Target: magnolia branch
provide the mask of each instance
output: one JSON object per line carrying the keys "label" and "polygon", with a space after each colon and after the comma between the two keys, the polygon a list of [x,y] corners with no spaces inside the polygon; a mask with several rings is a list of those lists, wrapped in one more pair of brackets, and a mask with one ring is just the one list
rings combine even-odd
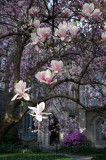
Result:
{"label": "magnolia branch", "polygon": [[30,34],[26,33],[16,32],[18,33],[13,32],[12,33],[8,33],[1,36],[0,35],[0,39],[11,36],[18,35],[23,35],[21,36],[25,35],[23,36],[29,36],[30,38]]}
{"label": "magnolia branch", "polygon": [[45,102],[51,99],[56,98],[64,98],[72,100],[74,102],[75,102],[80,105],[86,110],[88,110],[85,105],[80,102],[79,99],[74,98],[70,96],[58,94],[59,95],[52,95],[45,97],[40,100],[36,100],[36,104],[37,102],[38,104],[42,102],[42,101]]}
{"label": "magnolia branch", "polygon": [[50,87],[50,90],[54,89],[55,87],[65,82],[70,82],[81,85],[98,85],[96,84],[100,85],[104,85],[102,86],[106,87],[106,84],[99,82],[94,81],[94,82],[83,83],[79,81],[77,81],[71,78],[66,78],[62,80],[58,80],[55,84]]}

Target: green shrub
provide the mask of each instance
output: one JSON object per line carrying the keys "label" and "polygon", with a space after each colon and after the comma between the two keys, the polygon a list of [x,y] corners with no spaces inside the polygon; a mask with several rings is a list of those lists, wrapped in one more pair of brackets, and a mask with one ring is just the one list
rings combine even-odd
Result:
{"label": "green shrub", "polygon": [[2,143],[2,145],[0,147],[0,153],[12,153],[14,149],[14,146],[11,144]]}
{"label": "green shrub", "polygon": [[84,144],[79,146],[76,148],[77,153],[78,152],[83,152],[90,153],[92,150],[92,148],[90,144]]}
{"label": "green shrub", "polygon": [[7,134],[7,136],[6,134],[3,140],[3,142],[9,144],[7,143],[13,144],[19,141],[18,137],[10,135],[11,134]]}
{"label": "green shrub", "polygon": [[33,152],[31,153],[35,153],[40,152],[40,149],[38,147],[34,146],[30,146],[27,148]]}
{"label": "green shrub", "polygon": [[17,146],[19,145],[15,146],[12,144],[1,143],[3,144],[0,146],[0,153],[36,153],[40,152],[40,149],[36,148],[38,147],[33,146],[29,146],[26,148],[21,145],[22,146]]}
{"label": "green shrub", "polygon": [[106,152],[106,148],[102,149],[93,147],[89,144],[83,144],[77,147],[73,146],[72,151],[73,152],[71,152],[71,148],[69,147],[63,147],[58,151],[60,152],[67,153],[82,153],[85,154],[83,153],[88,154],[86,153],[90,154],[88,153],[93,154],[91,153],[96,154],[100,154],[98,153],[105,154]]}

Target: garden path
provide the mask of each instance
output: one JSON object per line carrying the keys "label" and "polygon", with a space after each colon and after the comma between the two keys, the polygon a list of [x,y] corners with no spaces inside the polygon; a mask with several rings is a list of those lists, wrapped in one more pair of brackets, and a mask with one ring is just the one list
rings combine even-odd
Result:
{"label": "garden path", "polygon": [[69,154],[57,153],[61,155],[62,155],[73,158],[76,160],[92,160],[92,157],[85,156],[77,155]]}
{"label": "garden path", "polygon": [[[75,159],[76,160],[92,160],[93,157],[89,156],[75,155],[71,154],[59,153],[59,152],[56,154],[67,156],[65,157],[70,157]],[[48,150],[44,150],[44,152],[57,153],[54,151]]]}

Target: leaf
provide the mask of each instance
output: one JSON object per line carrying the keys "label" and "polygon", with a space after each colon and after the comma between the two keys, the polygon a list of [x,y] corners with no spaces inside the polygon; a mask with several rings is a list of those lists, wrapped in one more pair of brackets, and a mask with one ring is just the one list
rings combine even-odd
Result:
{"label": "leaf", "polygon": [[74,25],[77,26],[77,24],[78,23],[74,22]]}
{"label": "leaf", "polygon": [[47,48],[47,43],[45,41],[45,45]]}
{"label": "leaf", "polygon": [[53,69],[51,73],[52,73],[53,76],[54,72]]}
{"label": "leaf", "polygon": [[50,45],[51,41],[49,39],[48,41],[48,45]]}
{"label": "leaf", "polygon": [[35,28],[35,33],[37,30],[37,28]]}
{"label": "leaf", "polygon": [[29,75],[29,79],[31,79],[31,75]]}
{"label": "leaf", "polygon": [[22,100],[21,102],[22,106],[24,103]]}

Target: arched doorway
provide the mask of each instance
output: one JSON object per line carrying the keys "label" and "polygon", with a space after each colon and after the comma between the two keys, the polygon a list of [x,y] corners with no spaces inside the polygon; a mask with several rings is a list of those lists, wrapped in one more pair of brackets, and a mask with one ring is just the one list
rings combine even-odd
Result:
{"label": "arched doorway", "polygon": [[54,146],[55,144],[59,143],[59,132],[58,121],[54,115],[51,119],[50,117],[50,121],[52,121],[52,124],[51,122],[49,126],[50,136],[50,146]]}
{"label": "arched doorway", "polygon": [[32,140],[37,141],[37,135],[38,137],[37,133],[38,134],[37,132],[32,132],[37,129],[34,125],[33,117],[29,115],[29,112],[27,112],[22,119],[19,126],[18,134],[20,139],[24,141],[34,141]]}
{"label": "arched doorway", "polygon": [[98,141],[102,140],[106,140],[106,137],[103,135],[102,130],[102,124],[103,124],[105,120],[103,118],[99,117],[100,118],[96,119],[95,124],[95,132],[96,140]]}

